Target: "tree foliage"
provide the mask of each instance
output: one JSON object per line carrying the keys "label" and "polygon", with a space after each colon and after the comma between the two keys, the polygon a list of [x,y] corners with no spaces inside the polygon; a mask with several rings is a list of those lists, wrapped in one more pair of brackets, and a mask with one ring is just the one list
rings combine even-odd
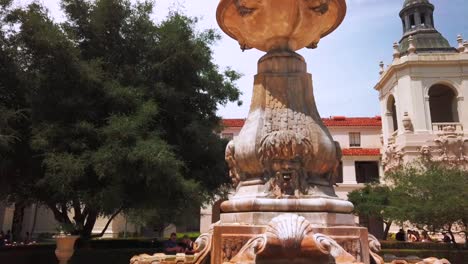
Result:
{"label": "tree foliage", "polygon": [[[223,156],[224,142],[213,133],[219,126],[220,119],[216,115],[217,106],[238,100],[239,92],[234,83],[240,75],[229,69],[223,72],[213,63],[211,45],[220,37],[212,30],[196,32],[196,20],[173,11],[160,25],[151,20],[153,5],[149,2],[135,4],[122,0],[99,0],[92,2],[81,0],[63,0],[61,4],[67,18],[61,25],[52,20],[45,9],[38,2],[9,12],[2,18],[12,29],[8,33],[2,28],[6,49],[15,51],[11,57],[20,74],[18,87],[24,87],[24,104],[29,114],[30,126],[28,131],[22,131],[22,142],[32,151],[22,154],[38,165],[33,172],[34,179],[20,182],[23,193],[11,192],[10,198],[19,196],[41,203],[51,209],[56,219],[74,233],[89,237],[98,216],[113,217],[123,211],[146,208],[168,212],[168,216],[189,202],[196,205],[219,194],[219,187],[228,182]],[[0,95],[3,99],[8,89],[2,88]],[[10,83],[1,87],[14,88]],[[7,73],[11,77],[16,75]]]}
{"label": "tree foliage", "polygon": [[393,217],[401,222],[408,221],[430,231],[444,231],[450,233],[454,243],[455,241],[452,230],[456,226],[466,233],[468,221],[468,172],[458,167],[449,166],[439,163],[426,162],[422,163],[418,163],[409,164],[402,168],[391,173],[387,176],[393,185],[392,194],[390,198],[390,203],[392,206],[392,213]]}
{"label": "tree foliage", "polygon": [[367,184],[364,188],[352,191],[348,195],[348,200],[354,204],[354,213],[361,216],[374,217],[380,219],[382,219],[385,224],[384,239],[386,239],[391,226],[393,221],[392,216],[392,211],[390,205],[390,197],[391,191],[390,187],[385,185],[373,184]]}
{"label": "tree foliage", "polygon": [[348,194],[348,198],[355,206],[354,212],[359,215],[378,217],[383,219],[386,225],[385,236],[392,222],[402,223],[409,222],[428,231],[447,232],[451,234],[452,241],[455,242],[453,230],[460,230],[466,237],[468,214],[468,172],[459,167],[449,166],[445,164],[425,161],[415,161],[389,173],[386,176],[387,185],[368,185],[362,189],[354,191]]}

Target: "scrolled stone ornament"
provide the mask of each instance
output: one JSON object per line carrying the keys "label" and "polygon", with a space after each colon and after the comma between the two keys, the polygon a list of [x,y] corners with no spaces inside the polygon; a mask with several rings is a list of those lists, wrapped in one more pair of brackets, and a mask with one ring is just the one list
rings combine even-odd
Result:
{"label": "scrolled stone ornament", "polygon": [[335,259],[335,263],[338,264],[359,263],[361,262],[357,262],[355,257],[350,254],[334,240],[331,238],[322,234],[314,234],[313,237],[317,244],[319,249],[323,252],[329,254]]}
{"label": "scrolled stone ornament", "polygon": [[310,263],[311,259],[316,263],[328,263],[330,255],[335,259],[335,263],[339,264],[358,263],[353,256],[348,253],[335,241],[329,237],[319,234],[313,234],[313,227],[304,217],[294,214],[283,214],[271,220],[264,234],[261,234],[253,238],[240,250],[238,254],[227,263],[244,264],[253,264],[284,263],[288,262],[297,263]]}
{"label": "scrolled stone ornament", "polygon": [[236,188],[239,184],[241,180],[241,179],[238,167],[235,158],[235,148],[234,141],[232,140],[227,144],[225,154],[225,159],[228,165],[229,169],[229,175],[231,179],[234,188]]}
{"label": "scrolled stone ornament", "polygon": [[370,256],[373,260],[375,264],[384,264],[384,259],[380,256],[378,254],[381,250],[381,245],[377,238],[374,236],[370,234],[369,233],[368,237],[370,253],[371,256]]}

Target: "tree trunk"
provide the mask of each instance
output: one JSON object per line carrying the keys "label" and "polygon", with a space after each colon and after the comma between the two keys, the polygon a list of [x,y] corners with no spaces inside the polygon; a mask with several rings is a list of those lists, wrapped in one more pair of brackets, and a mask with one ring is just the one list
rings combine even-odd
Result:
{"label": "tree trunk", "polygon": [[92,231],[96,222],[98,214],[95,212],[91,210],[89,210],[87,214],[87,216],[85,220],[83,217],[83,223],[79,223],[84,227],[80,230],[75,230],[77,231],[77,235],[81,236],[80,237],[77,243],[77,247],[82,248],[88,248],[92,247],[90,242],[92,237]]}
{"label": "tree trunk", "polygon": [[105,226],[101,232],[100,234],[95,235],[91,235],[92,238],[97,237],[102,237],[104,235],[110,224],[116,216],[122,212],[122,208],[121,208],[117,210],[108,220]]}
{"label": "tree trunk", "polygon": [[11,235],[12,233],[11,241],[21,242],[20,241],[21,235],[23,228],[24,215],[24,211],[26,207],[26,203],[23,201],[19,201],[15,203],[15,207],[13,216],[12,227]]}
{"label": "tree trunk", "polygon": [[387,240],[389,231],[390,231],[390,228],[392,224],[392,221],[387,221],[389,222],[383,222],[385,223],[385,227],[383,236],[383,240]]}
{"label": "tree trunk", "polygon": [[98,216],[98,213],[90,210],[86,219],[86,223],[84,223],[84,227],[80,234],[80,236],[84,239],[90,239],[91,237],[92,232]]}
{"label": "tree trunk", "polygon": [[39,206],[37,203],[34,206],[34,211],[33,222],[30,232],[30,238],[27,239],[31,239],[32,238],[35,231],[36,226],[37,222],[37,217]]}

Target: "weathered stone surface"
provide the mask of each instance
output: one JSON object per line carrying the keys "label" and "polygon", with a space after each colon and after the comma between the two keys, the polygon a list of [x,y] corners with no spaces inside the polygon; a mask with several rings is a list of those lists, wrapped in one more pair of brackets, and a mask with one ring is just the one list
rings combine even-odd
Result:
{"label": "weathered stone surface", "polygon": [[[303,217],[309,221],[313,225],[317,227],[349,226],[354,226],[355,224],[354,216],[350,214],[343,214],[320,212],[304,212],[300,213],[295,211],[295,215],[296,214]],[[247,212],[243,213],[225,213],[221,215],[221,223],[226,224],[231,224],[235,223],[242,224],[266,225],[274,218],[284,213],[282,212]]]}
{"label": "weathered stone surface", "polygon": [[301,56],[291,51],[269,52],[259,60],[258,73],[255,77],[254,91],[249,115],[238,137],[228,144],[226,151],[226,159],[230,167],[234,185],[237,189],[236,194],[221,205],[222,212],[319,212],[350,213],[353,208],[351,203],[338,199],[333,189],[334,179],[341,155],[340,147],[333,140],[318,114],[314,99],[311,76],[306,71],[306,64]]}
{"label": "weathered stone surface", "polygon": [[224,32],[238,41],[242,49],[255,48],[264,51],[270,51],[274,49],[292,50],[294,51],[306,47],[316,47],[320,39],[335,30],[343,20],[346,12],[346,5],[345,0],[284,0],[280,1],[270,0],[221,0],[217,12],[217,17],[218,23]]}
{"label": "weathered stone surface", "polygon": [[[264,226],[258,226],[256,231],[253,226],[235,226],[215,228],[215,239],[220,236],[227,236],[222,231],[231,230],[244,230],[243,234],[237,236],[243,239],[235,240],[236,236],[232,238],[236,243],[236,250],[237,254],[233,255],[231,251],[229,253],[230,259],[224,253],[225,259],[214,258],[211,263],[240,263],[244,264],[257,263],[304,263],[328,264],[332,258],[335,263],[362,263],[355,256],[347,252],[338,241],[331,237],[326,235],[314,232],[314,226],[303,217],[295,214],[282,214],[272,219],[268,225]],[[353,237],[345,237],[348,239],[343,241],[346,246],[353,245],[351,249],[360,248],[360,240],[361,236],[358,234],[356,243],[348,243],[353,240]],[[247,240],[249,236],[244,233],[249,231],[249,227],[251,231],[257,232],[263,229],[264,231]],[[225,239],[222,247],[231,250],[233,241]]]}

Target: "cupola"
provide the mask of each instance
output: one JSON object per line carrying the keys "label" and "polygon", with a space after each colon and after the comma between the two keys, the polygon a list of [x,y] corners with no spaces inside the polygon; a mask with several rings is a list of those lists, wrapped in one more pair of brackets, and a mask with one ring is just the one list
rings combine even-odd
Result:
{"label": "cupola", "polygon": [[451,53],[457,52],[441,34],[436,30],[433,13],[435,9],[434,5],[429,2],[429,0],[405,0],[403,7],[399,14],[403,25],[403,36],[399,43],[401,55],[408,54],[409,42],[409,37],[413,36],[413,43],[416,49],[416,53],[450,52]]}

